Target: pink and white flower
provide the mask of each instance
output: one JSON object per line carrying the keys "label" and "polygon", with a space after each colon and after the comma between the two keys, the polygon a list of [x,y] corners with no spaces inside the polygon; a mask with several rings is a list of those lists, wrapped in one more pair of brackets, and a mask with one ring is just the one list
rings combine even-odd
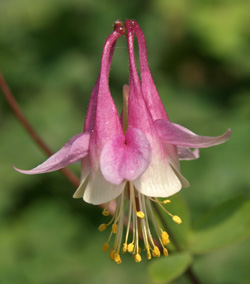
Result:
{"label": "pink and white flower", "polygon": [[[132,253],[136,262],[141,261],[139,241],[139,235],[142,235],[148,260],[152,255],[156,257],[160,256],[160,250],[152,236],[148,221],[150,217],[155,228],[164,255],[168,254],[166,246],[169,242],[169,236],[157,224],[153,211],[151,203],[155,202],[167,212],[176,223],[180,224],[181,220],[178,216],[170,214],[163,206],[170,200],[161,201],[157,198],[166,198],[176,193],[183,187],[189,187],[189,182],[181,175],[179,161],[199,158],[199,149],[223,143],[229,139],[231,132],[230,128],[224,135],[216,137],[199,136],[182,126],[170,122],[154,83],[148,64],[145,38],[138,24],[133,20],[127,20],[125,24],[127,35],[129,62],[129,86],[124,86],[124,104],[121,120],[109,90],[109,72],[115,46],[117,39],[125,33],[125,29],[120,21],[115,21],[114,30],[107,39],[105,43],[102,56],[100,73],[91,95],[89,106],[84,126],[84,132],[74,136],[56,153],[40,165],[29,171],[14,169],[25,174],[36,174],[54,171],[60,169],[78,161],[82,163],[81,183],[74,195],[75,198],[83,198],[87,203],[97,204],[108,203],[102,213],[109,216],[108,207],[110,201],[116,199],[116,209],[113,217],[109,223],[100,225],[99,230],[102,231],[112,224],[110,237],[103,247],[104,251],[108,250],[111,237],[115,235],[114,243],[109,255],[117,263],[121,263],[120,251]],[[141,79],[139,78],[136,68],[134,52],[134,33],[138,39]],[[129,200],[127,226],[124,242],[123,240],[123,228],[125,213],[124,201]],[[133,229],[132,241],[129,241],[130,225]],[[190,148],[194,148],[193,152]]]}

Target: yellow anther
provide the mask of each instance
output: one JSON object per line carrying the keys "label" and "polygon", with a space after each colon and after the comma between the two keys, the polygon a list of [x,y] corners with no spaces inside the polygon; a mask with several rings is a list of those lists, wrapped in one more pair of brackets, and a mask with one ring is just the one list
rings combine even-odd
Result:
{"label": "yellow anther", "polygon": [[182,221],[180,217],[176,215],[175,214],[172,218],[172,219],[175,223],[180,224],[182,223]]}
{"label": "yellow anther", "polygon": [[149,246],[146,247],[147,253],[147,259],[151,259],[151,254]]}
{"label": "yellow anther", "polygon": [[132,243],[128,244],[127,249],[129,253],[132,253],[134,249],[134,245],[135,244]]}
{"label": "yellow anther", "polygon": [[168,239],[162,239],[162,242],[164,246],[168,245],[170,242],[170,240]]}
{"label": "yellow anther", "polygon": [[116,253],[114,249],[111,249],[109,253],[109,256],[111,260],[114,260],[114,257],[115,253]]}
{"label": "yellow anther", "polygon": [[106,252],[109,248],[109,243],[105,242],[107,243],[104,243],[103,247],[103,251]]}
{"label": "yellow anther", "polygon": [[164,256],[168,256],[168,250],[165,248],[163,248],[163,252]]}
{"label": "yellow anther", "polygon": [[165,231],[163,231],[162,234],[162,238],[167,239],[169,238],[169,236],[167,232]]}
{"label": "yellow anther", "polygon": [[122,262],[120,255],[118,253],[114,253],[114,258],[113,258],[116,263],[119,264]]}
{"label": "yellow anther", "polygon": [[145,216],[145,214],[141,211],[137,211],[136,215],[137,213],[137,217],[141,218],[142,220]]}
{"label": "yellow anther", "polygon": [[141,262],[142,259],[140,254],[137,254],[133,255],[133,257],[136,263],[137,262]]}
{"label": "yellow anther", "polygon": [[168,200],[164,200],[163,202],[164,204],[168,204],[172,201]]}
{"label": "yellow anther", "polygon": [[168,233],[164,231],[163,230],[161,237],[162,237],[162,241],[163,245],[166,245],[170,242]]}
{"label": "yellow anther", "polygon": [[107,224],[104,224],[104,223],[100,225],[98,229],[100,230],[98,231],[104,232],[102,231],[106,230],[107,226]]}
{"label": "yellow anther", "polygon": [[118,229],[118,227],[116,223],[112,225],[112,231],[115,235],[117,233]]}
{"label": "yellow anther", "polygon": [[127,252],[128,247],[127,243],[124,243],[123,245],[122,252],[125,253]]}
{"label": "yellow anther", "polygon": [[161,254],[159,248],[156,246],[154,246],[153,253],[152,253],[154,257],[160,257]]}
{"label": "yellow anther", "polygon": [[105,216],[109,216],[110,213],[108,212],[110,211],[104,210],[103,209],[102,214]]}

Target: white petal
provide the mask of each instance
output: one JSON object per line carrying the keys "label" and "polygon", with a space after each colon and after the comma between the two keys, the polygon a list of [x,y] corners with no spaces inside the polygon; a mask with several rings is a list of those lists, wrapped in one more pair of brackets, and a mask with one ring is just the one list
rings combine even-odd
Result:
{"label": "white petal", "polygon": [[81,173],[80,184],[85,181],[86,177],[88,176],[90,172],[89,158],[88,156],[84,158],[81,161]]}
{"label": "white petal", "polygon": [[[181,174],[180,165],[177,152],[177,147],[174,145],[164,143],[164,148],[166,151],[167,155],[167,160],[171,166],[175,173],[179,179],[181,183],[183,188],[186,188],[190,186],[190,184],[186,178]],[[178,148],[179,150],[179,147]]]}
{"label": "white petal", "polygon": [[151,162],[150,166],[148,168],[141,177],[137,179],[133,182],[138,191],[143,194],[147,196],[156,197],[167,197],[172,195],[179,191],[183,187],[179,179],[170,165],[166,160],[162,160],[159,158]]}
{"label": "white petal", "polygon": [[90,174],[88,183],[87,184],[85,190],[83,194],[83,198],[85,202],[90,203],[96,205],[102,204],[110,201],[114,199],[121,194],[124,189],[125,185],[125,182],[122,183],[118,185],[113,184],[107,181],[103,176],[99,168],[96,172]]}
{"label": "white petal", "polygon": [[172,163],[171,166],[175,173],[179,179],[182,185],[182,188],[188,188],[190,185],[189,181],[181,174],[180,170],[176,168]]}
{"label": "white petal", "polygon": [[89,177],[86,177],[81,183],[75,192],[73,196],[73,198],[82,198],[86,187],[88,183]]}
{"label": "white petal", "polygon": [[83,196],[84,191],[88,182],[88,177],[90,173],[89,166],[89,159],[90,158],[86,157],[85,158],[81,160],[82,167],[81,170],[81,175],[80,184],[79,186],[75,192],[73,196],[73,198],[82,198]]}

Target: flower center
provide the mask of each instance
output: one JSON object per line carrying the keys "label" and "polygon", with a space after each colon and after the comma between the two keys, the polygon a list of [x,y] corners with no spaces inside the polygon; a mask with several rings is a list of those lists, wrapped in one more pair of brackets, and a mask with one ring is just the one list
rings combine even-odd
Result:
{"label": "flower center", "polygon": [[[132,254],[132,255],[136,263],[142,261],[140,243],[144,242],[144,249],[149,260],[152,257],[159,257],[162,251],[165,256],[169,255],[166,247],[170,241],[168,233],[161,228],[159,226],[153,212],[152,202],[156,202],[167,214],[171,216],[173,221],[178,224],[182,223],[180,217],[171,214],[163,205],[170,203],[170,200],[161,201],[156,198],[152,198],[139,193],[134,186],[132,182],[127,182],[125,191],[116,199],[116,209],[113,217],[108,223],[101,224],[98,229],[102,231],[106,230],[108,226],[111,226],[111,230],[110,235],[107,241],[103,246],[103,251],[108,251],[110,241],[113,235],[115,235],[113,246],[109,253],[110,258],[118,264],[122,262],[120,252],[124,253],[128,252]],[[156,234],[156,238],[153,238],[149,224],[149,220],[151,221]],[[109,202],[103,211],[103,216],[109,216],[108,208]],[[123,234],[124,223],[128,223],[125,234]],[[125,216],[125,212],[127,212],[127,219]],[[126,199],[129,202],[125,202]]]}

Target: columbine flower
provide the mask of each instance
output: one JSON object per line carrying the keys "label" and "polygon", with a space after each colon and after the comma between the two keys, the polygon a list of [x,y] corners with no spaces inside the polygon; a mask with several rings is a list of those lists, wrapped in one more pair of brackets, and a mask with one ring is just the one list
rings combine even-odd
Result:
{"label": "columbine flower", "polygon": [[[169,242],[169,235],[158,226],[151,203],[155,202],[178,224],[182,223],[180,217],[170,213],[164,206],[169,200],[159,201],[159,197],[166,198],[176,193],[183,187],[188,187],[189,183],[180,173],[179,159],[187,160],[199,158],[198,148],[208,147],[222,143],[229,139],[231,132],[230,130],[218,137],[209,137],[199,136],[184,127],[170,122],[159,96],[148,67],[146,45],[144,36],[138,24],[132,20],[127,20],[125,24],[127,31],[127,35],[129,59],[129,86],[124,85],[123,98],[124,103],[121,121],[109,90],[108,81],[109,72],[116,41],[119,37],[125,33],[125,29],[120,21],[115,22],[113,33],[106,40],[103,51],[100,73],[92,93],[84,127],[84,132],[73,137],[56,153],[42,164],[32,170],[26,171],[17,169],[20,173],[35,174],[49,172],[60,169],[80,160],[82,164],[81,183],[74,195],[75,198],[83,197],[86,202],[94,204],[100,204],[107,203],[102,215],[109,216],[109,202],[116,199],[116,207],[113,218],[108,222],[100,225],[98,230],[103,231],[111,225],[111,231],[108,240],[103,246],[103,250],[107,252],[112,236],[114,235],[114,242],[109,254],[111,259],[117,263],[121,263],[120,251],[132,253],[136,262],[141,262],[141,250],[139,238],[143,239],[144,247],[148,259],[160,256],[162,248],[164,255],[169,255],[166,246]],[[134,55],[134,33],[138,39],[141,75],[141,81],[137,73]],[[150,218],[155,230],[157,239],[153,239],[149,225]],[[123,240],[123,227],[127,211],[127,229]],[[132,235],[130,238],[130,230],[132,226]],[[128,199],[128,207],[124,204]],[[195,148],[194,152],[189,148]]]}

